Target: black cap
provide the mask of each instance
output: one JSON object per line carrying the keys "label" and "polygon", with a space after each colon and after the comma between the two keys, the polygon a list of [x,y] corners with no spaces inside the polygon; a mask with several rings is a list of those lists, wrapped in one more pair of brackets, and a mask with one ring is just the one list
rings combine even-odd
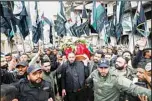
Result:
{"label": "black cap", "polygon": [[23,62],[19,62],[16,66],[17,69],[19,66],[24,66],[22,67],[28,66],[28,62],[22,61]]}
{"label": "black cap", "polygon": [[98,63],[98,67],[100,68],[101,67],[109,67],[109,61],[105,59],[101,59]]}

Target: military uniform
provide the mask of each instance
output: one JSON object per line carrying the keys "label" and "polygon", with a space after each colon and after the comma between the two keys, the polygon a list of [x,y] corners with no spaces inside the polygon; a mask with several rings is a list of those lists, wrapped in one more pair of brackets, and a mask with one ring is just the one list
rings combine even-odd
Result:
{"label": "military uniform", "polygon": [[147,88],[140,87],[134,84],[128,79],[122,76],[117,76],[119,75],[114,74],[114,72],[110,71],[109,72],[107,76],[105,77],[101,76],[99,72],[97,71],[99,70],[94,70],[96,71],[93,71],[87,79],[86,82],[88,84],[93,83],[94,97],[94,101],[119,101],[120,94],[121,90],[123,93],[123,91],[133,95],[133,96],[137,96],[139,94],[144,94],[148,96],[148,101],[151,101],[151,90],[145,89]]}

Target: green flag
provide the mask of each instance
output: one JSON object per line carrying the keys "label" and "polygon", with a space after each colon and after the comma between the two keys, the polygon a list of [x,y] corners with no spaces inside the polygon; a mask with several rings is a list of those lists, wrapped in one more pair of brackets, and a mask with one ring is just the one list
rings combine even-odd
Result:
{"label": "green flag", "polygon": [[94,1],[93,8],[93,10],[92,15],[93,17],[92,21],[93,19],[92,24],[93,28],[99,33],[102,31],[103,25],[103,23],[104,19],[103,21],[104,17],[105,9],[102,5],[102,4],[98,2],[96,4],[95,2],[97,1]]}

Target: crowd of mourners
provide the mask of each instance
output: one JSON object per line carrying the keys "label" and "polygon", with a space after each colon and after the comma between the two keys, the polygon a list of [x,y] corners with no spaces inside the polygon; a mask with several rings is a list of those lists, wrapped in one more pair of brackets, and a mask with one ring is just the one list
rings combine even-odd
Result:
{"label": "crowd of mourners", "polygon": [[152,86],[151,77],[151,58],[152,60],[151,52],[151,48],[146,48],[146,42],[143,38],[139,43],[135,45],[133,53],[129,51],[129,50],[114,46],[103,46],[99,48],[94,49],[92,54],[90,58],[84,54],[85,59],[80,61],[76,60],[76,56],[74,52],[70,52],[67,57],[62,50],[58,49],[58,47],[51,47],[44,49],[40,47],[38,51],[34,53],[30,54],[26,53],[14,55],[10,53],[4,55],[6,56],[1,57],[1,93],[1,101],[151,101],[151,90]]}

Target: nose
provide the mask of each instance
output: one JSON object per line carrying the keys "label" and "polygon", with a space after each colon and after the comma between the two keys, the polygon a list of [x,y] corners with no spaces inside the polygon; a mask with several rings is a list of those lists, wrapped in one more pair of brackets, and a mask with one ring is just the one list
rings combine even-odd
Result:
{"label": "nose", "polygon": [[138,71],[136,75],[139,76],[140,75]]}
{"label": "nose", "polygon": [[18,68],[19,71],[23,70],[21,69],[23,68]]}
{"label": "nose", "polygon": [[101,71],[104,72],[105,72],[105,68],[102,68]]}

